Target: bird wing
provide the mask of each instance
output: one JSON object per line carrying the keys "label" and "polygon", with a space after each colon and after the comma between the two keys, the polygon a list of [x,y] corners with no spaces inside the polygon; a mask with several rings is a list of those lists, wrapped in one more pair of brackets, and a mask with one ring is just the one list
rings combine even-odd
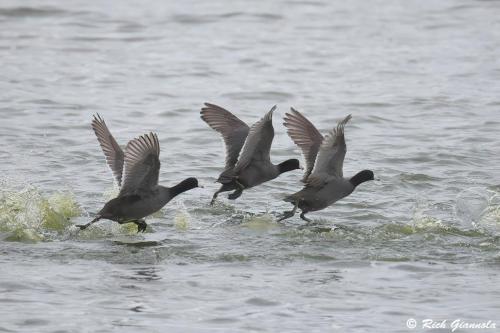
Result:
{"label": "bird wing", "polygon": [[99,114],[95,114],[92,123],[92,127],[104,154],[108,165],[112,172],[114,177],[117,182],[118,186],[121,186],[123,168],[124,160],[124,153],[110,132],[103,118]]}
{"label": "bird wing", "polygon": [[343,177],[343,163],[346,152],[346,145],[344,135],[344,128],[347,122],[352,118],[350,114],[337,124],[337,125],[325,138],[321,144],[316,162],[313,170],[311,174],[307,179],[307,183],[311,185],[316,186],[326,183],[333,177]]}
{"label": "bird wing", "polygon": [[273,106],[269,112],[262,118],[254,124],[251,127],[242,149],[241,155],[234,169],[235,174],[249,165],[252,160],[268,162],[270,163],[270,150],[274,135],[274,129],[272,123],[272,115],[277,106]]}
{"label": "bird wing", "polygon": [[159,156],[160,150],[158,138],[155,133],[149,133],[141,136],[130,141],[127,145],[125,151],[123,184],[120,192],[120,196],[127,194],[134,194],[142,190],[149,190],[158,184],[159,171],[160,165]]}
{"label": "bird wing", "polygon": [[225,169],[231,169],[237,163],[239,155],[249,131],[248,125],[246,124],[230,112],[219,106],[205,102],[205,107],[202,108],[201,112],[201,118],[213,129],[222,135],[226,149],[226,154]]}
{"label": "bird wing", "polygon": [[284,125],[287,129],[288,134],[292,140],[302,151],[306,164],[306,169],[302,181],[305,182],[313,170],[315,162],[319,149],[324,138],[313,124],[298,111],[291,107],[291,113],[286,113]]}

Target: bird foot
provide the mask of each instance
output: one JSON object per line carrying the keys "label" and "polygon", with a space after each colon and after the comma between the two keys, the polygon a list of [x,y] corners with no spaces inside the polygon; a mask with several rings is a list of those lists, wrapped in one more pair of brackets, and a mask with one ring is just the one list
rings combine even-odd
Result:
{"label": "bird foot", "polygon": [[305,216],[305,212],[303,212],[300,214],[300,218],[308,223],[306,224],[309,225],[312,223],[315,223],[312,220],[306,217]]}
{"label": "bird foot", "polygon": [[286,219],[290,218],[294,216],[294,211],[285,211],[284,213],[279,216],[278,217],[277,223],[278,222],[280,222]]}
{"label": "bird foot", "polygon": [[241,196],[242,192],[241,190],[237,190],[232,193],[228,195],[228,199],[233,200],[234,200]]}
{"label": "bird foot", "polygon": [[140,232],[145,232],[147,227],[147,225],[145,221],[143,220],[137,220],[139,221],[134,221],[134,222],[137,226],[138,228],[138,232],[137,230],[138,234]]}
{"label": "bird foot", "polygon": [[100,220],[102,217],[101,215],[97,215],[93,220],[86,224],[82,225],[76,225],[76,226],[81,229],[79,230],[83,230],[85,229],[94,223]]}

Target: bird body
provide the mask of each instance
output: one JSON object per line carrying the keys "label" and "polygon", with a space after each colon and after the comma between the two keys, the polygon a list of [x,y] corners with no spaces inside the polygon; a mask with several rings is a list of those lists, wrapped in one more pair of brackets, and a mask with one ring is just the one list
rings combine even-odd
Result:
{"label": "bird body", "polygon": [[143,218],[159,210],[178,194],[199,186],[196,178],[188,178],[177,185],[169,188],[158,184],[160,164],[159,158],[160,148],[157,135],[153,133],[143,135],[128,142],[124,153],[111,134],[103,119],[98,115],[93,118],[92,126],[100,144],[108,164],[117,182],[121,187],[117,197],[107,202],[92,221],[79,227],[83,229],[103,218],[115,221],[121,224],[132,222],[138,224],[138,231],[145,231],[146,224]]}
{"label": "bird body", "polygon": [[351,118],[351,114],[346,117],[325,137],[321,135],[314,125],[299,112],[292,108],[291,113],[287,113],[284,124],[290,137],[301,149],[306,161],[306,171],[302,180],[305,184],[302,190],[288,196],[284,200],[294,205],[293,210],[283,214],[280,221],[293,216],[298,208],[302,210],[300,217],[309,222],[311,221],[304,216],[307,212],[321,210],[331,205],[337,201],[351,194],[358,185],[366,181],[375,179],[371,170],[364,170],[349,178],[343,177],[343,162],[347,151],[344,134],[344,127]]}
{"label": "bird body", "polygon": [[346,178],[336,178],[320,187],[306,186],[301,190],[285,198],[285,201],[294,203],[298,201],[298,206],[304,213],[321,210],[331,205],[337,201],[351,194],[355,188]]}
{"label": "bird body", "polygon": [[272,117],[275,106],[260,120],[250,127],[230,112],[214,104],[205,103],[201,111],[201,118],[213,129],[222,135],[226,148],[226,159],[225,168],[216,181],[223,185],[213,196],[211,204],[213,204],[218,194],[222,192],[235,190],[227,197],[233,200],[239,197],[245,189],[254,187],[277,177],[282,173],[300,168],[299,161],[295,159],[291,159],[277,165],[272,164],[270,157],[270,151],[274,135],[274,129],[272,123]]}
{"label": "bird body", "polygon": [[150,191],[139,194],[128,194],[119,196],[107,202],[98,214],[103,218],[115,221],[119,223],[124,223],[131,220],[138,220],[150,215],[159,210],[169,202],[175,196],[169,188],[160,185]]}
{"label": "bird body", "polygon": [[[279,171],[277,166],[269,162],[263,162],[261,163],[251,163],[247,166],[239,171],[235,176],[238,182],[246,188],[250,188],[261,184],[265,182],[273,179],[279,176]],[[219,180],[222,183],[231,183],[232,179],[223,178]]]}

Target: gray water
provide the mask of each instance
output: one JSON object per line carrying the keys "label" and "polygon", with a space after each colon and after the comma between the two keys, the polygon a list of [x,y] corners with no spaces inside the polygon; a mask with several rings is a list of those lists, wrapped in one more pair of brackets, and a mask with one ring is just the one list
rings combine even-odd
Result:
{"label": "gray water", "polygon": [[[405,332],[408,318],[441,320],[494,321],[500,326],[500,69],[500,2],[490,1],[225,1],[43,1],[3,0],[0,4],[0,240],[0,332],[348,332]],[[300,188],[301,172],[291,172],[245,193],[234,203],[222,195],[215,208],[207,205],[218,186],[214,181],[223,167],[224,151],[220,137],[198,118],[203,101],[223,105],[249,123],[255,122],[275,103],[273,162],[300,156],[281,123],[290,105],[298,108],[324,133],[349,113],[354,117],[345,130],[348,149],[343,173],[350,176],[362,169],[372,169],[380,180],[362,184],[351,196],[309,217],[325,226],[342,225],[344,229],[332,231],[304,228],[298,216],[278,225],[275,216],[291,207],[281,199]],[[147,233],[136,235],[134,227],[103,221],[81,233],[74,225],[86,222],[117,192],[89,123],[93,113],[101,113],[120,144],[149,131],[158,132],[161,146],[160,182],[168,186],[195,175],[205,187],[182,194],[150,219]]]}

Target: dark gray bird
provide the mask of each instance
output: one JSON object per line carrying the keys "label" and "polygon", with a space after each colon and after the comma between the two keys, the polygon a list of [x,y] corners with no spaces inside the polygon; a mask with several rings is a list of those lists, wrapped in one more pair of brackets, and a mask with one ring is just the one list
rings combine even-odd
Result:
{"label": "dark gray bird", "polygon": [[235,191],[227,196],[231,201],[239,197],[245,189],[253,187],[278,177],[282,173],[300,168],[299,161],[295,159],[289,159],[275,166],[271,161],[270,156],[271,145],[274,137],[274,131],[272,123],[272,116],[276,106],[271,109],[263,118],[250,127],[230,112],[219,106],[212,104],[206,103],[201,112],[201,118],[213,129],[221,134],[225,143],[226,153],[225,168],[216,181],[222,184],[219,190],[215,192],[211,201],[212,206],[220,192]]}
{"label": "dark gray bird", "polygon": [[130,141],[127,145],[124,153],[111,134],[104,121],[100,116],[96,114],[92,122],[92,126],[106,158],[107,163],[111,169],[118,184],[121,188],[118,196],[107,202],[92,221],[84,225],[78,225],[79,229],[84,229],[101,219],[107,219],[115,221],[121,224],[128,223],[135,223],[138,227],[138,232],[146,230],[147,224],[143,218],[159,210],[173,198],[179,194],[199,186],[196,178],[188,178],[173,187],[158,186],[160,163],[159,159],[160,149],[158,138],[155,133],[145,134]]}
{"label": "dark gray bird", "polygon": [[346,152],[346,145],[344,135],[344,127],[351,118],[351,114],[346,117],[324,138],[312,123],[296,110],[291,107],[291,113],[286,113],[284,125],[288,128],[287,132],[296,145],[302,150],[306,163],[306,170],[302,180],[305,184],[304,188],[300,191],[288,196],[284,200],[294,205],[293,210],[284,213],[279,220],[280,221],[293,216],[299,207],[302,211],[299,217],[308,222],[312,221],[304,216],[307,212],[320,210],[351,194],[359,184],[374,179],[374,173],[370,170],[364,170],[349,178],[343,178],[343,164]]}

